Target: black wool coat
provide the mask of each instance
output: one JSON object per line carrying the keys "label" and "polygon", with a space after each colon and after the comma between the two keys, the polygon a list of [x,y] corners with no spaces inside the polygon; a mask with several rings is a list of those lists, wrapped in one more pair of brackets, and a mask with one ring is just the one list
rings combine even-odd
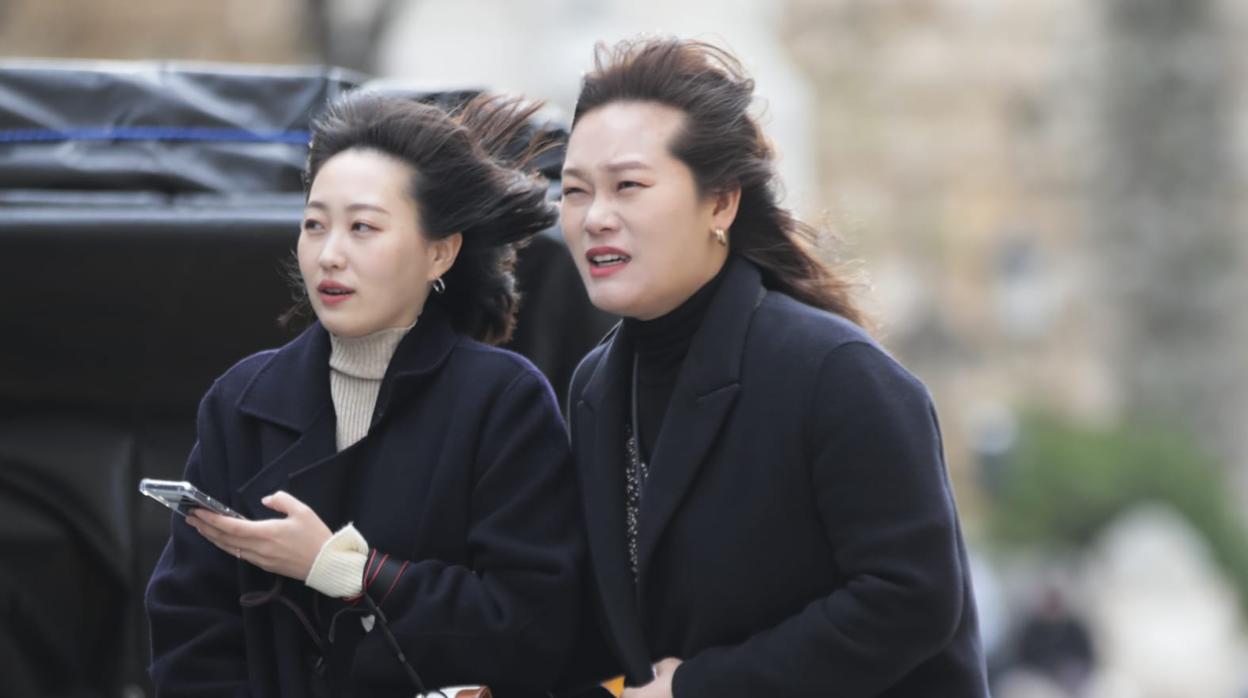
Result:
{"label": "black wool coat", "polygon": [[[566,429],[545,378],[522,357],[457,335],[436,303],[430,303],[414,329],[400,342],[383,380],[369,433],[358,443],[336,453],[334,412],[329,387],[329,336],[317,323],[284,347],[246,358],[218,379],[201,402],[197,442],[189,458],[185,478],[252,520],[279,516],[259,503],[264,496],[282,488],[313,508],[332,530],[352,521],[375,550],[409,563],[388,587],[381,608],[405,656],[428,688],[469,683],[490,683],[498,695],[545,694],[573,641],[582,543]],[[365,632],[359,609],[313,591],[297,580],[280,578],[218,550],[176,517],[170,540],[149,583],[146,599],[153,646],[151,673],[160,696],[234,696],[295,698],[316,694],[320,681],[337,695],[412,695],[412,684],[379,628]],[[271,591],[276,583],[282,596],[302,609],[325,646],[323,651],[284,602],[240,608],[240,594]]]}
{"label": "black wool coat", "polygon": [[569,415],[588,534],[593,588],[579,655],[570,673],[586,679],[624,673],[632,685],[649,681],[651,663],[668,656],[682,659],[673,680],[675,698],[910,696],[971,698],[988,695],[970,576],[932,402],[924,386],[851,322],[764,288],[758,268],[734,256],[684,359],[651,459],[640,508],[639,583],[634,583],[625,546],[625,431],[633,351],[624,335],[612,335],[586,357],[572,379]]}

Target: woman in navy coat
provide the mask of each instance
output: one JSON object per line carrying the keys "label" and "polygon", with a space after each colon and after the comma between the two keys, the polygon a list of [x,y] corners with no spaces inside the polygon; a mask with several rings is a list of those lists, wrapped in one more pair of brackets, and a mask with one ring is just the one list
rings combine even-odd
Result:
{"label": "woman in navy coat", "polygon": [[571,673],[592,682],[622,673],[626,698],[711,698],[905,696],[974,698],[987,695],[970,575],[931,400],[923,385],[861,330],[847,282],[809,250],[816,233],[780,207],[773,186],[773,156],[749,109],[753,86],[731,55],[702,43],[657,38],[603,48],[583,83],[563,168],[563,232],[594,304],[626,319],[583,361],[571,381],[569,416],[587,526],[593,586],[580,658]]}
{"label": "woman in navy coat", "polygon": [[572,644],[582,543],[566,432],[550,387],[530,362],[491,345],[505,340],[514,322],[513,245],[554,222],[544,185],[492,155],[512,140],[531,111],[499,100],[478,100],[453,117],[435,107],[364,93],[335,103],[315,125],[308,166],[308,201],[298,247],[299,270],[316,322],[286,346],[246,358],[217,380],[203,400],[185,478],[248,518],[245,522],[200,510],[174,528],[146,592],[153,647],[152,676],[160,696],[404,696],[453,684],[489,684],[497,695],[544,695]]}

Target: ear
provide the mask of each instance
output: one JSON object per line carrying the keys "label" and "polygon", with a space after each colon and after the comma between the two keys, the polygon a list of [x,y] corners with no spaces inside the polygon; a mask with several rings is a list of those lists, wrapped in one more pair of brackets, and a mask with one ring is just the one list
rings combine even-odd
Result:
{"label": "ear", "polygon": [[712,224],[714,228],[729,229],[735,220],[738,210],[741,194],[741,189],[738,185],[724,190],[712,195],[713,206],[712,213]]}
{"label": "ear", "polygon": [[429,247],[431,266],[430,271],[432,275],[429,281],[442,276],[452,267],[462,246],[464,236],[459,231],[445,237],[430,242]]}

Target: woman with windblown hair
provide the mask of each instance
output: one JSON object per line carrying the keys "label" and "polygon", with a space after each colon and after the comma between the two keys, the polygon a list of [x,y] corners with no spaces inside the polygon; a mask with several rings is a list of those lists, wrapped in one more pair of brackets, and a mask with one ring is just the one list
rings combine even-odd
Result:
{"label": "woman with windblown hair", "polygon": [[931,400],[923,385],[865,333],[845,279],[809,251],[816,232],[777,204],[772,151],[749,111],[754,87],[731,54],[703,43],[659,38],[600,47],[597,63],[582,82],[563,171],[562,230],[594,305],[625,320],[583,360],[571,381],[569,419],[588,532],[591,589],[571,685],[623,674],[626,698],[733,698],[891,696],[970,698],[987,694],[969,569]]}
{"label": "woman with windblown hair", "polygon": [[197,439],[185,478],[247,518],[240,521],[201,510],[176,523],[146,593],[153,648],[152,676],[160,696],[404,696],[454,684],[489,684],[498,696],[545,695],[571,644],[581,547],[566,432],[547,381],[527,360],[496,347],[513,329],[517,299],[512,272],[515,244],[554,223],[544,184],[498,156],[533,112],[512,102],[480,98],[453,116],[434,106],[357,92],[332,105],[314,125],[307,170],[307,201],[296,253],[303,287],[317,322],[284,347],[245,358],[216,381],[200,404]]}

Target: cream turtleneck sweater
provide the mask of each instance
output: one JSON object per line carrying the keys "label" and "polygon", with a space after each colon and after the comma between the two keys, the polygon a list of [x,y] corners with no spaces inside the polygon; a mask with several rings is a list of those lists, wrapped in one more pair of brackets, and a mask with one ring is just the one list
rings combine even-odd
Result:
{"label": "cream turtleneck sweater", "polygon": [[[336,445],[340,452],[364,438],[370,426],[382,380],[399,343],[413,326],[386,329],[360,337],[341,337],[331,334],[330,377],[331,396],[336,415]],[[347,524],[323,545],[311,568],[305,584],[328,596],[342,598],[358,595],[362,590],[362,580],[369,549],[367,542],[352,524]]]}
{"label": "cream turtleneck sweater", "polygon": [[364,437],[370,425],[382,380],[398,344],[413,326],[401,328],[386,329],[360,337],[341,337],[331,334],[330,381],[332,399],[337,419],[336,440],[338,450],[346,449]]}

